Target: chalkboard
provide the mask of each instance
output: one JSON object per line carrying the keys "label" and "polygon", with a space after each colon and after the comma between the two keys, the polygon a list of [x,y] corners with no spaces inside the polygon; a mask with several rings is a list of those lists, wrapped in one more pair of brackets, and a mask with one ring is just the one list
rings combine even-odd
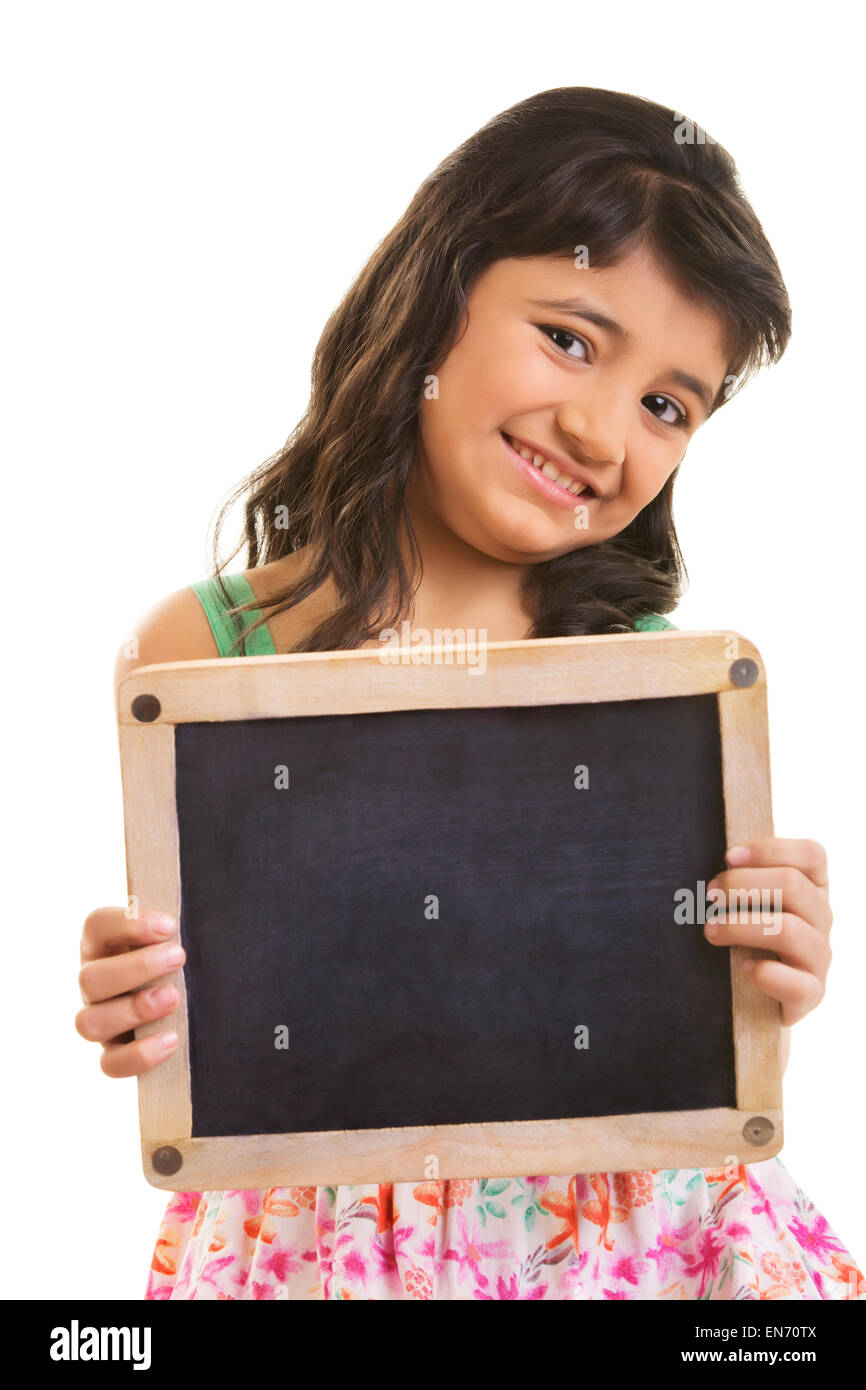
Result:
{"label": "chalkboard", "polygon": [[[151,787],[166,816],[161,830],[130,805],[126,817],[164,845],[163,879],[172,878],[185,950],[182,1070],[154,1096],[155,1133],[142,1134],[146,1173],[157,1185],[190,1186],[194,1170],[230,1186],[314,1180],[318,1182],[580,1171],[592,1168],[645,1167],[667,1147],[697,1145],[709,1163],[751,1160],[781,1145],[777,1012],[753,989],[747,1008],[729,951],[708,944],[702,929],[705,884],[723,867],[731,814],[767,820],[769,795],[761,667],[753,657],[719,661],[720,639],[677,632],[492,645],[483,681],[453,667],[387,668],[370,652],[237,659],[141,668],[123,683],[139,741],[170,733],[161,758],[171,786]],[[758,1055],[754,1105],[744,1095],[746,1060]],[[153,873],[141,898],[150,906],[157,883]],[[651,666],[659,694],[644,693]]]}

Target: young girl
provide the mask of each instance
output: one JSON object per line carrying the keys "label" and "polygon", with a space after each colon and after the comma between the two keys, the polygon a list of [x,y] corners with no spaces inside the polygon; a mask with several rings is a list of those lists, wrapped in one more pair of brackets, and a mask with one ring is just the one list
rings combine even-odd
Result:
{"label": "young girl", "polygon": [[[377,647],[384,628],[479,629],[489,641],[667,628],[684,576],[672,519],[672,485],[691,438],[760,365],[779,361],[790,336],[790,307],[779,268],[726,151],[660,104],[601,89],[567,88],[540,93],[493,119],[434,170],[329,320],[315,354],[309,410],[285,446],[245,484],[247,570],[223,577],[215,531],[215,576],[170,595],[137,628],[139,659],[118,658],[117,680],[137,665],[223,656]],[[257,1191],[179,1192],[167,1203],[145,1295],[150,1299],[851,1299],[864,1297],[864,1281],[850,1254],[778,1159],[748,1164],[740,1154],[725,1169],[593,1173]],[[169,1032],[132,1040],[137,1023],[169,1017],[179,998],[173,986],[147,987],[181,966],[182,948],[165,942],[177,926],[115,908],[92,912],[83,931],[79,1033],[103,1044],[102,1068],[110,1077],[137,1075],[161,1063],[177,1042]],[[830,955],[826,855],[815,841],[770,838],[727,850],[727,868],[709,888],[779,890],[785,907],[774,953],[752,964],[752,985],[780,1002],[784,1033],[823,997]],[[712,942],[767,947],[761,924],[745,914],[724,920]]]}

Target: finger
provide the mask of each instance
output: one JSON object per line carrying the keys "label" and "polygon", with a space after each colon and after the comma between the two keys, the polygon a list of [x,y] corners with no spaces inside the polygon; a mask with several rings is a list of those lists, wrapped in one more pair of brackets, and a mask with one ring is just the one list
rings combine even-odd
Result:
{"label": "finger", "polygon": [[776,837],[766,837],[730,847],[726,852],[726,859],[736,849],[748,849],[748,858],[744,861],[740,855],[736,857],[736,866],[760,868],[789,865],[798,869],[819,888],[826,890],[829,885],[826,849],[818,842],[810,839],[784,839]]}
{"label": "finger", "polygon": [[81,941],[81,963],[115,954],[132,948],[157,942],[176,932],[178,922],[170,916],[154,911],[149,911],[139,916],[130,917],[122,907],[97,908],[87,916],[83,927]]}
{"label": "finger", "polygon": [[185,958],[185,952],[177,941],[166,944],[143,947],[86,963],[79,973],[79,991],[86,1006],[151,985],[165,975],[177,970]]}
{"label": "finger", "polygon": [[718,874],[707,886],[708,895],[720,889],[725,898],[718,907],[735,911],[789,912],[796,915],[825,936],[829,934],[833,916],[826,894],[799,869],[789,866],[755,868],[751,867],[728,869]]}
{"label": "finger", "polygon": [[114,1078],[121,1078],[140,1075],[151,1070],[172,1055],[178,1044],[177,1034],[161,1031],[130,1043],[109,1043],[103,1048],[100,1065],[104,1075]]}
{"label": "finger", "polygon": [[105,1002],[90,1005],[79,1011],[75,1019],[76,1031],[86,1040],[106,1043],[113,1041],[132,1041],[131,1037],[122,1037],[141,1025],[167,1016],[176,1010],[180,998],[179,991],[173,985],[164,985],[148,990],[139,990],[129,995],[123,995]]}
{"label": "finger", "polygon": [[817,1006],[823,998],[825,990],[822,982],[807,972],[796,969],[781,962],[764,958],[743,962],[749,969],[745,970],[745,978],[763,993],[782,1004],[781,1019],[782,1026],[791,1026]]}
{"label": "finger", "polygon": [[781,913],[724,913],[716,920],[708,920],[704,928],[705,937],[713,945],[729,947],[735,945],[769,950],[778,954],[784,963],[813,974],[821,980],[826,979],[832,955],[827,939],[796,915],[785,912]]}

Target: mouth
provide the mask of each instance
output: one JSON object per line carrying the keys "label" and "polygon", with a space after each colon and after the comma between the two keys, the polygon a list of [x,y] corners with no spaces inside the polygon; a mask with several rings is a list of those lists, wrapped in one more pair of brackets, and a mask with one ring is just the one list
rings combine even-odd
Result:
{"label": "mouth", "polygon": [[539,492],[557,505],[573,510],[578,501],[585,504],[599,495],[587,481],[550,460],[526,443],[500,431],[510,459],[526,480]]}

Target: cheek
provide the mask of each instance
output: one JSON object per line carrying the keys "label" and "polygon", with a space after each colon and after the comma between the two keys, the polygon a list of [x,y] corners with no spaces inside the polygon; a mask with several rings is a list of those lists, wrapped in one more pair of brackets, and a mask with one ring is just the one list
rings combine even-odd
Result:
{"label": "cheek", "polygon": [[669,448],[649,445],[644,442],[642,450],[635,450],[628,455],[630,465],[627,469],[627,492],[629,497],[641,508],[654,499],[663,488],[677,465],[679,453],[672,458]]}
{"label": "cheek", "polygon": [[438,373],[439,400],[428,404],[441,406],[441,423],[437,428],[444,429],[446,422],[452,439],[458,431],[471,434],[497,429],[510,419],[543,406],[550,383],[550,364],[545,362],[543,353],[532,353],[524,335],[491,330],[467,335],[448,357]]}
{"label": "cheek", "polygon": [[486,397],[495,414],[495,425],[500,426],[511,420],[556,406],[563,395],[563,377],[546,355],[532,340],[522,334],[516,336],[498,352],[494,371],[489,374]]}

